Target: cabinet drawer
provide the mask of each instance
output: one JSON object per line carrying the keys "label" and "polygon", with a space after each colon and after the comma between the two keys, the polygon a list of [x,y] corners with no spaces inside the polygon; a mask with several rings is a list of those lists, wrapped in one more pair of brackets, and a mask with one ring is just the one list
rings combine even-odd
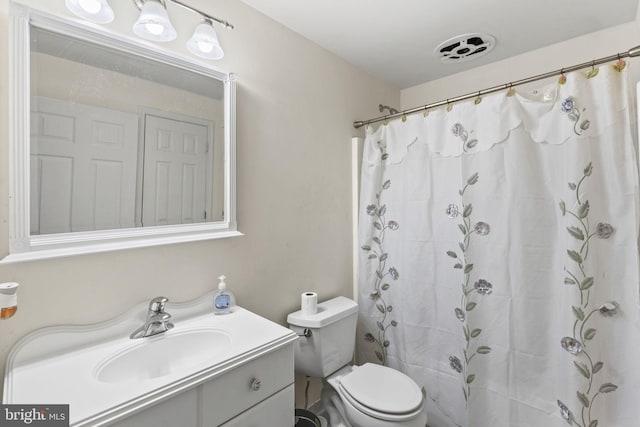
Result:
{"label": "cabinet drawer", "polygon": [[217,426],[239,414],[293,383],[294,379],[293,350],[293,345],[288,345],[282,348],[261,356],[256,359],[238,367],[209,382],[202,385],[202,425],[207,426]]}
{"label": "cabinet drawer", "polygon": [[221,427],[263,427],[268,426],[289,427],[293,426],[295,421],[294,408],[294,386],[292,384],[266,400],[260,403],[227,422]]}
{"label": "cabinet drawer", "polygon": [[177,426],[186,427],[198,427],[198,395],[199,391],[196,387],[188,391],[170,399],[165,400],[153,406],[115,423],[116,424],[108,424],[112,427],[173,427]]}

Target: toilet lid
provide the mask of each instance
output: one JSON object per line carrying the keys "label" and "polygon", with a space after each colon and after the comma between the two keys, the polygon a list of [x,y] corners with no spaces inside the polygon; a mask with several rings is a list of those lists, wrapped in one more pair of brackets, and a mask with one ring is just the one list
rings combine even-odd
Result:
{"label": "toilet lid", "polygon": [[340,378],[341,388],[355,400],[362,405],[381,413],[401,415],[411,413],[421,408],[423,401],[423,396],[421,390],[413,380],[403,373],[387,367],[369,363],[367,363],[355,369],[350,373]]}

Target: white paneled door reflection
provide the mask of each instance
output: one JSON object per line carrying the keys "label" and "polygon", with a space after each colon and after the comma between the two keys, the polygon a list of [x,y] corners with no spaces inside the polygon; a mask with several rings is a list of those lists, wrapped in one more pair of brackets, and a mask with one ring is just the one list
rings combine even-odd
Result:
{"label": "white paneled door reflection", "polygon": [[144,169],[142,207],[142,225],[147,226],[206,222],[207,218],[206,206],[210,190],[207,186],[208,153],[209,149],[207,126],[150,115],[145,116]]}
{"label": "white paneled door reflection", "polygon": [[33,97],[32,102],[31,129],[31,204],[31,234],[45,234],[133,227],[135,214],[135,186],[137,163],[138,115],[66,102],[43,97]]}
{"label": "white paneled door reflection", "polygon": [[[30,164],[30,226],[32,235],[128,228],[134,227],[200,223],[209,220],[212,195],[212,154],[208,148],[214,131],[213,123],[199,119],[169,118],[147,113],[140,115],[36,96],[32,100]],[[143,132],[139,132],[139,122],[143,123]]]}

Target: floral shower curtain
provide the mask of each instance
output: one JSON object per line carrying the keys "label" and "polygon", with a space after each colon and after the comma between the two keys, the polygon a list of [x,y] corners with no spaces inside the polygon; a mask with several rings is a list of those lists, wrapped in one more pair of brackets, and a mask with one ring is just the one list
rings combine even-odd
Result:
{"label": "floral shower curtain", "polygon": [[367,130],[362,167],[360,223],[359,342],[360,362],[371,361],[395,367],[411,376],[425,391],[430,427],[550,427],[571,425],[585,427],[627,427],[640,426],[640,353],[638,233],[638,178],[624,62],[561,76],[559,83],[522,94],[512,90],[425,114],[416,114]]}

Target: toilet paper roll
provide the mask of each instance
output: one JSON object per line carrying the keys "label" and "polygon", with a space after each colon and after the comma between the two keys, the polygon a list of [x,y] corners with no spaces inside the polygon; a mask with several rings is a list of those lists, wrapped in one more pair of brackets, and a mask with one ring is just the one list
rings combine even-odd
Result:
{"label": "toilet paper roll", "polygon": [[301,314],[306,316],[313,315],[317,313],[317,294],[314,292],[304,292],[301,296]]}
{"label": "toilet paper roll", "polygon": [[6,283],[0,283],[0,308],[6,308],[13,307],[17,306],[17,289],[20,284],[13,282]]}

